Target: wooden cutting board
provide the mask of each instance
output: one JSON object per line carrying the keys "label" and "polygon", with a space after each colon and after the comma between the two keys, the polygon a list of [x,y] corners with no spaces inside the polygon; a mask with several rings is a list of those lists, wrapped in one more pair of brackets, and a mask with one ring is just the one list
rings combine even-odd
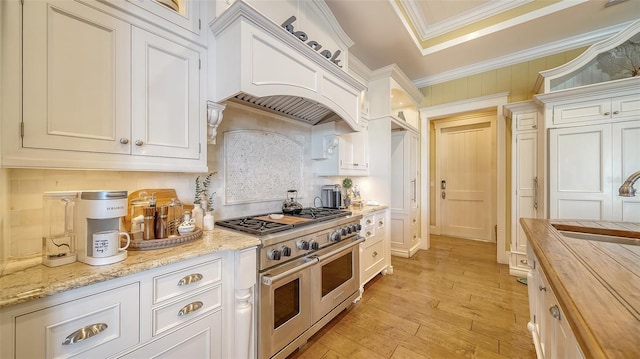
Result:
{"label": "wooden cutting board", "polygon": [[277,223],[288,225],[289,225],[306,222],[311,220],[312,219],[289,216],[285,215],[283,218],[279,219],[274,219],[270,218],[267,214],[267,216],[263,216],[255,217],[255,219],[267,221]]}

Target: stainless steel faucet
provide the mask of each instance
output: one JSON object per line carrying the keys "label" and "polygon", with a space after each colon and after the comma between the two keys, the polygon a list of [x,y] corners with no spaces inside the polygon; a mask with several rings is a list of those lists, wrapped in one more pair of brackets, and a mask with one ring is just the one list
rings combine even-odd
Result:
{"label": "stainless steel faucet", "polygon": [[633,186],[636,181],[640,178],[640,171],[636,171],[636,172],[629,176],[624,183],[620,186],[619,191],[619,196],[626,197],[631,197],[635,196],[636,190]]}

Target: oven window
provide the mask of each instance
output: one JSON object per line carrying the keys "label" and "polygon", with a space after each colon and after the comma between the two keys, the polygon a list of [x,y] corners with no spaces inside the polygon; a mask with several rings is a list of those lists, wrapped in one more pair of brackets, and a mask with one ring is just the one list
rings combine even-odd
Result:
{"label": "oven window", "polygon": [[338,287],[352,278],[352,252],[350,252],[322,266],[322,297],[323,297]]}
{"label": "oven window", "polygon": [[290,282],[281,286],[274,290],[274,329],[279,327],[300,313],[300,279],[298,278]]}

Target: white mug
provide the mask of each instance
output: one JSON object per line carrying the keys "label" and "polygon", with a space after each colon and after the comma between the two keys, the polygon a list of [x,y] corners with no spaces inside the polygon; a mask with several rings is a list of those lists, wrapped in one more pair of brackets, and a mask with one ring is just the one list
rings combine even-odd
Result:
{"label": "white mug", "polygon": [[[115,255],[120,251],[127,249],[130,244],[130,235],[126,232],[120,232],[116,230],[105,231],[97,232],[93,234],[93,246],[92,257],[107,257]],[[127,243],[124,247],[120,247],[120,237],[124,235],[127,239]]]}

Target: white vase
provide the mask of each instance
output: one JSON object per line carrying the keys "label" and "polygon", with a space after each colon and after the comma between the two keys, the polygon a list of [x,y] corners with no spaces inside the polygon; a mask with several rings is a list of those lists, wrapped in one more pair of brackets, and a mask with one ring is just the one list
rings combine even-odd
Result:
{"label": "white vase", "polygon": [[214,228],[214,217],[211,211],[207,211],[204,216],[203,219],[203,230],[208,231],[212,231]]}
{"label": "white vase", "polygon": [[203,220],[204,212],[201,206],[201,204],[194,204],[194,207],[192,211],[192,217],[194,221],[195,226],[199,228],[203,228]]}

